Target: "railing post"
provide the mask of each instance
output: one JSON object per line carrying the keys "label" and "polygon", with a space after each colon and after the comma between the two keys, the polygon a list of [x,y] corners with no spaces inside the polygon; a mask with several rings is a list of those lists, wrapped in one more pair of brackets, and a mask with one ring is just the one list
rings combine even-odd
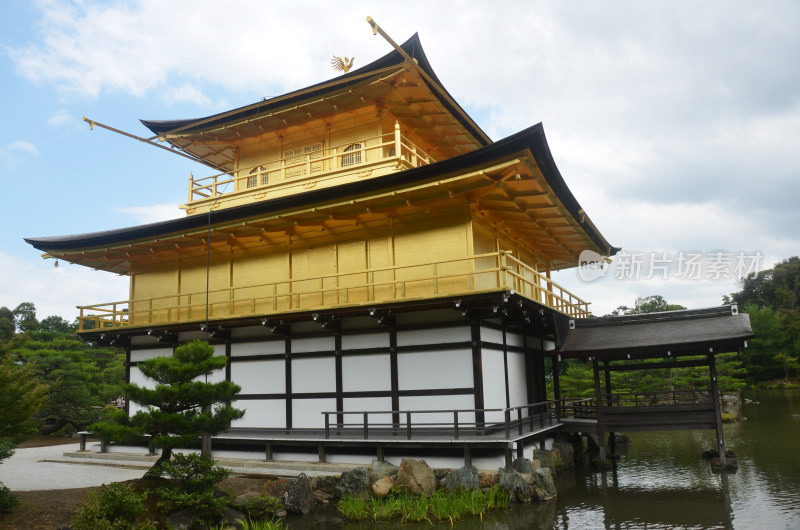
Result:
{"label": "railing post", "polygon": [[193,175],[194,174],[190,173],[189,181],[188,198],[188,202],[191,203],[193,199],[194,181]]}
{"label": "railing post", "polygon": [[410,440],[411,438],[411,413],[410,411],[406,411],[406,429],[407,439]]}
{"label": "railing post", "polygon": [[329,414],[328,412],[324,412],[325,420],[325,428],[324,433],[325,431],[325,437],[327,440],[330,436]]}
{"label": "railing post", "polygon": [[510,409],[506,409],[504,410],[505,422],[505,435],[506,439],[510,439]]}
{"label": "railing post", "polygon": [[368,412],[365,411],[363,414],[363,435],[364,439],[368,439]]}
{"label": "railing post", "polygon": [[523,431],[522,422],[522,408],[520,407],[521,408],[517,408],[518,431],[518,435],[522,435]]}
{"label": "railing post", "polygon": [[401,153],[401,141],[400,126],[398,121],[395,121],[394,130],[394,143],[395,155],[399,161],[402,158]]}
{"label": "railing post", "polygon": [[453,412],[454,416],[454,439],[459,439],[459,425],[458,410],[454,410]]}

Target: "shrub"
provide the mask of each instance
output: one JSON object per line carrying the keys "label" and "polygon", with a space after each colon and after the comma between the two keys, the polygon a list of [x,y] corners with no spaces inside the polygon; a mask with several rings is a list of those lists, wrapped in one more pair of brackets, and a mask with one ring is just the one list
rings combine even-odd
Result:
{"label": "shrub", "polygon": [[90,492],[85,503],[80,509],[71,524],[74,530],[117,530],[155,528],[148,522],[136,524],[137,520],[145,511],[143,503],[148,494],[144,493],[138,494],[128,485],[123,483],[115,483],[105,486],[96,492]]}
{"label": "shrub", "polygon": [[19,499],[10,492],[9,488],[0,482],[0,513],[4,513],[8,511],[19,504]]}
{"label": "shrub", "polygon": [[249,498],[244,504],[239,507],[247,515],[250,520],[262,520],[266,519],[282,508],[282,504],[280,500],[274,497],[266,495],[268,496],[253,497]]}
{"label": "shrub", "polygon": [[164,462],[161,467],[162,471],[179,484],[175,487],[163,487],[156,490],[162,501],[158,505],[166,510],[190,508],[202,523],[208,525],[215,523],[221,519],[225,512],[231,496],[219,490],[214,485],[230,475],[230,471],[216,466],[216,461],[209,457],[192,454],[175,454],[172,460]]}
{"label": "shrub", "polygon": [[230,470],[216,466],[216,461],[210,457],[199,455],[195,453],[184,454],[176,453],[171,460],[163,463],[161,467],[165,474],[179,483],[186,492],[203,491],[213,488],[215,484],[230,476]]}

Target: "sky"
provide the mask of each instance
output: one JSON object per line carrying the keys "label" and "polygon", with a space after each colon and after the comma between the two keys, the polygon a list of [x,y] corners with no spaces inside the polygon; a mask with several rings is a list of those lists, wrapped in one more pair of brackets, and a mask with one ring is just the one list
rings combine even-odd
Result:
{"label": "sky", "polygon": [[391,51],[386,41],[373,34],[365,19],[369,15],[399,43],[418,31],[427,56],[443,85],[494,141],[542,121],[554,159],[572,192],[609,243],[623,249],[604,270],[576,268],[558,273],[555,280],[585,300],[599,316],[651,294],[690,308],[720,305],[723,296],[739,290],[738,278],[800,253],[800,5],[795,1],[508,1],[398,2],[158,0],[6,0],[0,4],[0,171],[3,187],[0,215],[0,307],[33,301],[40,319],[55,314],[72,322],[77,306],[128,299],[128,278],[42,258],[23,238],[86,233],[182,216],[190,174],[208,176],[209,168],[101,129],[90,130],[82,116],[144,137],[150,134],[137,120],[198,118],[269,98],[337,76],[329,64],[332,55],[354,57],[357,68]]}

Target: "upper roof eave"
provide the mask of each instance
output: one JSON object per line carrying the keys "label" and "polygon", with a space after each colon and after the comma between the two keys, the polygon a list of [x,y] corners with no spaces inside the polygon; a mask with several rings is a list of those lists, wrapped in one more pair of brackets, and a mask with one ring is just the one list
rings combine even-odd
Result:
{"label": "upper roof eave", "polygon": [[[548,147],[542,124],[540,123],[515,134],[479,149],[432,164],[331,188],[325,188],[223,209],[212,213],[212,224],[223,224],[270,213],[298,208],[308,205],[362,195],[396,187],[410,185],[446,175],[478,169],[527,152],[531,153],[550,187],[575,221],[605,255],[613,255],[620,249],[610,245],[583,213],[582,208],[570,191],[557,168]],[[29,244],[44,252],[59,251],[68,252],[117,245],[149,238],[166,236],[208,226],[207,215],[195,215],[176,219],[131,227],[75,235],[25,239]]]}
{"label": "upper roof eave", "polygon": [[[307,99],[320,96],[348,86],[370,74],[390,67],[403,64],[405,59],[397,50],[393,50],[382,57],[362,67],[337,77],[269,99],[221,113],[202,118],[171,120],[140,120],[142,124],[152,131],[155,135],[160,136],[179,131],[184,132],[199,131],[211,127],[218,127],[225,123],[271,111]],[[446,93],[450,100],[455,101],[442,85],[432,68],[423,50],[419,35],[416,33],[400,46],[406,53],[416,60],[418,64],[436,83],[440,89]],[[449,111],[481,145],[488,145],[491,141],[488,136],[467,114],[456,102],[456,109],[444,97],[439,100]],[[432,89],[435,95],[438,90]]]}

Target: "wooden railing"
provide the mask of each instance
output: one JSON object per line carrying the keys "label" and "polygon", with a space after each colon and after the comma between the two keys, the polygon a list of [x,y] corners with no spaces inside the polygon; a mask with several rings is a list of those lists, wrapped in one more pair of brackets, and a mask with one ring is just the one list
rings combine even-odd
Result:
{"label": "wooden railing", "polygon": [[559,417],[565,418],[586,419],[591,419],[596,418],[597,412],[596,404],[593,398],[576,399],[568,398],[562,398],[559,403]]}
{"label": "wooden railing", "polygon": [[130,326],[145,326],[236,317],[328,308],[346,305],[358,305],[501,290],[512,291],[573,317],[588,317],[588,304],[542,274],[513,257],[508,250],[463,258],[423,264],[365,269],[361,271],[229,288],[83,306],[79,306],[79,332]]}
{"label": "wooden railing", "polygon": [[[702,390],[668,390],[666,391],[644,392],[612,393],[610,397],[611,406],[615,407],[632,406],[660,406],[686,404],[711,403],[711,397],[708,391]],[[607,397],[604,395],[603,406],[609,406]]]}
{"label": "wooden railing", "polygon": [[[708,392],[703,390],[674,390],[670,391],[640,392],[628,392],[607,394],[603,393],[600,409],[611,407],[615,408],[628,407],[652,407],[678,405],[706,404],[711,402],[711,398]],[[592,419],[597,417],[598,407],[595,398],[561,398],[559,405],[559,418]]]}
{"label": "wooden railing", "polygon": [[[439,436],[448,435],[457,440],[466,436],[478,436],[492,434],[499,435],[509,440],[516,436],[553,426],[558,422],[558,401],[547,401],[509,408],[483,409],[462,409],[395,411],[330,411],[322,412],[325,418],[324,439],[355,433],[364,440],[383,437],[389,434],[401,434],[409,441],[416,437],[428,439],[433,435]],[[497,421],[482,419],[493,415],[503,419]],[[345,421],[350,417],[356,417],[354,421]]]}
{"label": "wooden railing", "polygon": [[[288,183],[296,183],[334,172],[362,169],[374,164],[395,161],[406,169],[430,164],[437,161],[435,157],[414,144],[411,140],[400,132],[400,127],[397,122],[393,132],[376,136],[361,138],[339,145],[326,147],[297,156],[288,157],[261,163],[248,167],[240,167],[236,173],[221,173],[197,179],[190,175],[188,204],[195,202],[240,192],[259,191],[284,186]],[[252,186],[247,185],[252,170],[255,170],[256,184]]]}

